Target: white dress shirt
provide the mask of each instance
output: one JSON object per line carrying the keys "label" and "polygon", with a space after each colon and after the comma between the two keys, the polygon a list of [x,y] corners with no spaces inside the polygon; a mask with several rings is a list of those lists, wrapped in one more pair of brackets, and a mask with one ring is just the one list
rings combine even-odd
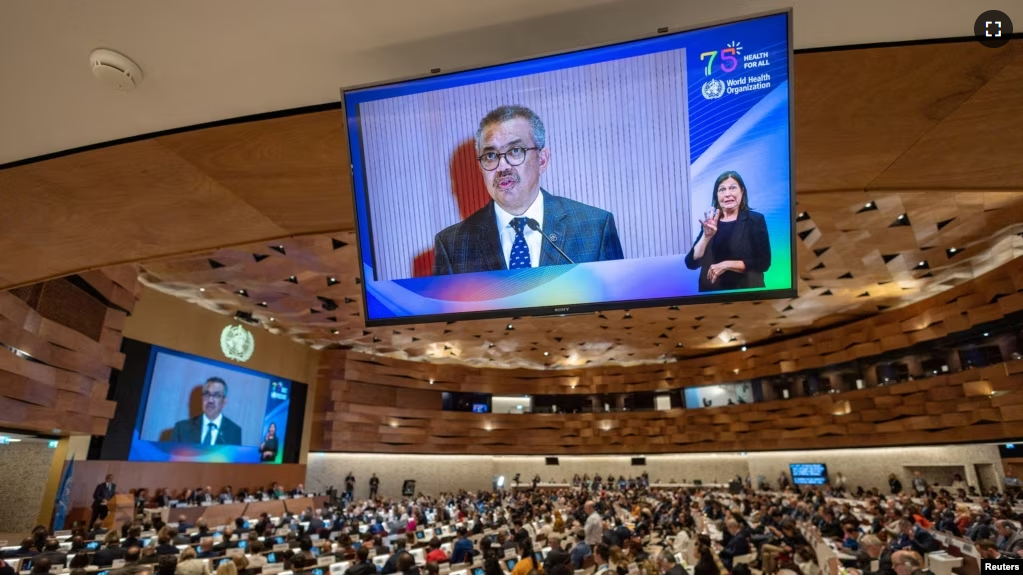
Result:
{"label": "white dress shirt", "polygon": [[[514,242],[517,234],[511,222],[516,216],[507,212],[495,202],[495,210],[497,227],[499,234],[505,263],[507,268]],[[542,245],[542,237],[539,232],[533,230],[526,225],[523,234],[529,250],[531,267],[538,267]],[[543,194],[538,192],[536,199],[521,217],[534,219],[543,227],[544,207]]]}
{"label": "white dress shirt", "polygon": [[[207,416],[203,413],[202,422],[202,431],[201,442],[203,445],[210,444],[215,445],[221,429],[223,415],[221,412],[215,420],[209,420]],[[215,427],[212,431],[212,440],[208,441],[206,437],[209,426],[208,425],[212,422]]]}

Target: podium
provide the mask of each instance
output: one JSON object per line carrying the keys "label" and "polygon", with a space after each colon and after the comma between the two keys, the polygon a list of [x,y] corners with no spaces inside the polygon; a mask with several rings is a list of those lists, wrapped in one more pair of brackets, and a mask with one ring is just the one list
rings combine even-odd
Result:
{"label": "podium", "polygon": [[126,522],[130,523],[133,522],[135,514],[135,501],[133,496],[129,494],[116,494],[107,502],[109,513],[107,517],[103,522],[103,526],[108,529],[114,529],[121,526]]}

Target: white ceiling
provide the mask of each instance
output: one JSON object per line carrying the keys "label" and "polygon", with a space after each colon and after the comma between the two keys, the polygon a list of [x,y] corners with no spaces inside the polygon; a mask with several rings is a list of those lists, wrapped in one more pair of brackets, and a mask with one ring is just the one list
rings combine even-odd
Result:
{"label": "white ceiling", "polygon": [[[1023,27],[1023,3],[1018,0],[518,0],[94,0],[2,0],[0,10],[0,163],[120,138],[233,117],[337,101],[340,87],[426,73],[429,69],[466,67],[650,34],[661,26],[680,28],[790,6],[795,8],[795,48],[804,48],[971,35],[975,18],[986,9],[1001,9]],[[146,77],[140,89],[130,94],[116,93],[91,78],[88,53],[98,46],[121,51],[140,64]]]}

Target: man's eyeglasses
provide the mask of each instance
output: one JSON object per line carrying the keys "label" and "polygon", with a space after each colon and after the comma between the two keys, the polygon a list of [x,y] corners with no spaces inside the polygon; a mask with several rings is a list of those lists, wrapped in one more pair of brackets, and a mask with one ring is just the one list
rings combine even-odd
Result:
{"label": "man's eyeglasses", "polygon": [[511,166],[517,166],[523,163],[529,150],[538,150],[541,148],[535,147],[513,147],[504,153],[500,153],[492,151],[486,152],[477,158],[481,166],[484,170],[493,171],[499,166],[501,158],[504,157],[507,163]]}
{"label": "man's eyeglasses", "polygon": [[205,392],[201,395],[205,399],[211,399],[220,400],[225,399],[226,395],[219,393],[214,393]]}

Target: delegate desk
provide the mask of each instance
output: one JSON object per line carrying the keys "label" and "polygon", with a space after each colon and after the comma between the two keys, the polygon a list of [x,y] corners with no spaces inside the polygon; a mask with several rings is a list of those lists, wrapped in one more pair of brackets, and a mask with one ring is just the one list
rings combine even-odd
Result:
{"label": "delegate desk", "polygon": [[[538,491],[555,491],[571,489],[573,485],[566,483],[558,483],[542,482],[537,484],[535,489]],[[522,483],[517,485],[513,486],[513,490],[517,491],[522,490],[534,490],[532,483]]]}
{"label": "delegate desk", "polygon": [[287,499],[283,501],[288,513],[295,515],[302,514],[306,509],[319,510],[324,508],[326,504],[330,502],[329,496],[305,496],[295,498]]}

